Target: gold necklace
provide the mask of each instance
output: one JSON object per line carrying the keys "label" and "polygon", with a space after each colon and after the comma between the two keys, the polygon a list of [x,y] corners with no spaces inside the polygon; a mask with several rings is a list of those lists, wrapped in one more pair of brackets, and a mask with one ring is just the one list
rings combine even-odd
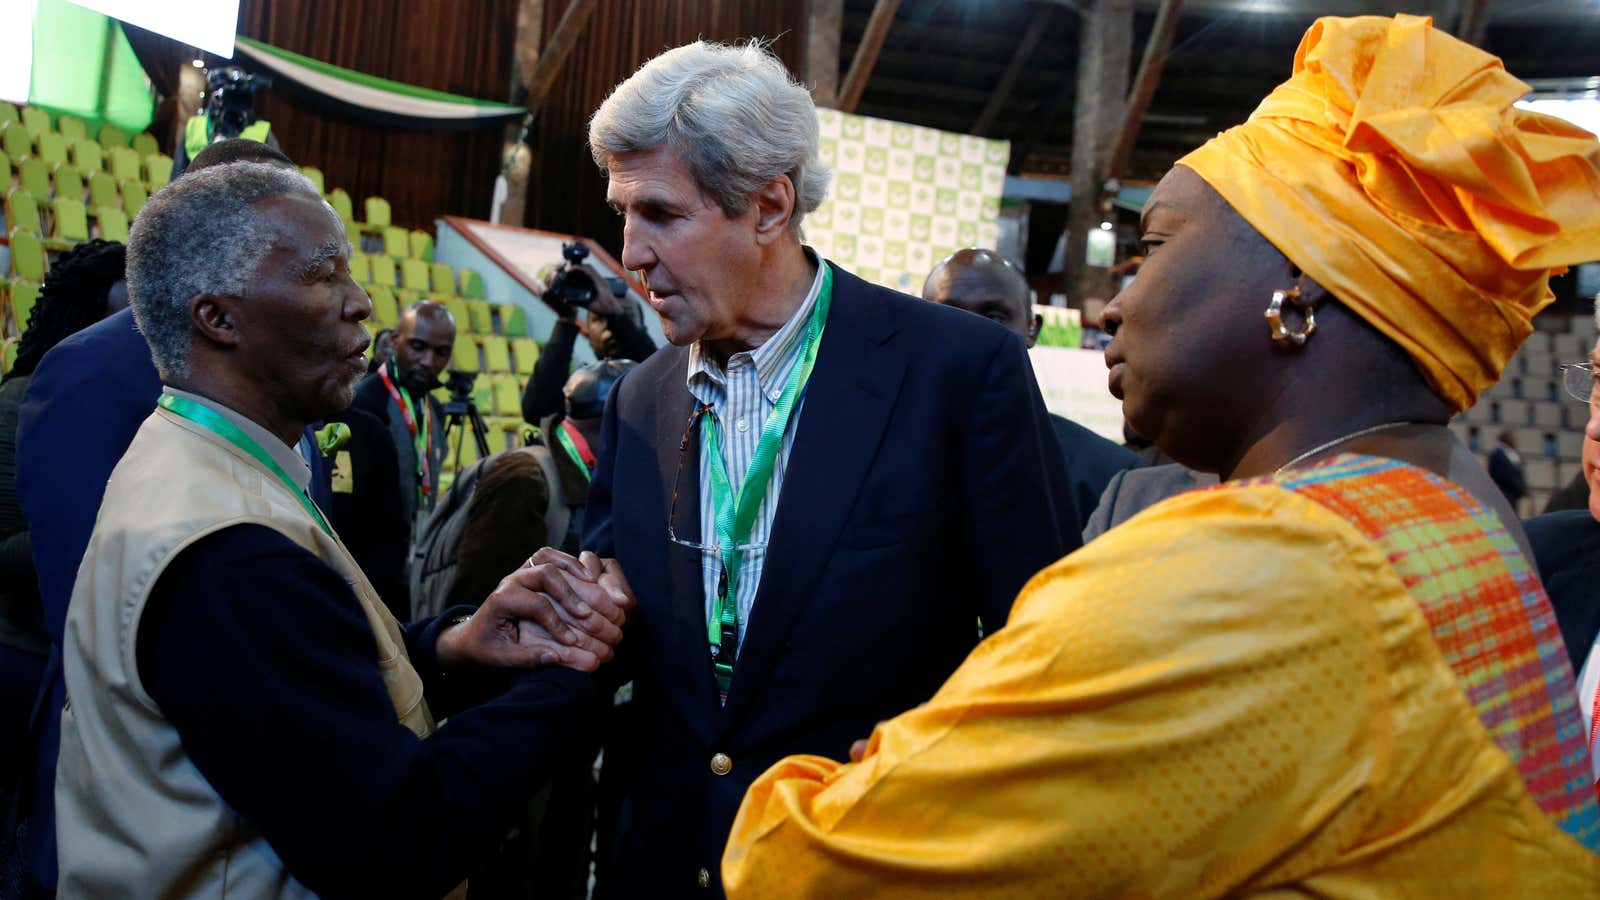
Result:
{"label": "gold necklace", "polygon": [[1383,431],[1419,423],[1406,421],[1379,424],[1346,434],[1324,443],[1296,456],[1275,470],[1273,476],[1280,475],[1286,470],[1333,447],[1349,441]]}

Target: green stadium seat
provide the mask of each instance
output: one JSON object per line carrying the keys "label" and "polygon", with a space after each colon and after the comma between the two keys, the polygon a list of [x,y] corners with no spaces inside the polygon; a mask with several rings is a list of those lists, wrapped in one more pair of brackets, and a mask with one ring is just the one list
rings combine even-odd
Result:
{"label": "green stadium seat", "polygon": [[11,158],[4,150],[0,150],[0,175],[3,175],[3,181],[0,181],[0,187],[9,190],[11,175],[14,167]]}
{"label": "green stadium seat", "polygon": [[412,230],[409,234],[409,256],[430,263],[434,263],[434,244],[433,237],[425,231],[419,230]]}
{"label": "green stadium seat", "polygon": [[105,168],[103,151],[98,143],[84,138],[70,141],[69,148],[69,161],[84,174],[101,171]]}
{"label": "green stadium seat", "polygon": [[51,236],[59,241],[70,242],[81,242],[89,239],[87,212],[81,201],[59,197],[51,202],[52,220]]}
{"label": "green stadium seat", "polygon": [[399,283],[395,264],[393,259],[385,255],[370,256],[373,283],[386,285],[392,288],[398,287]]}
{"label": "green stadium seat", "polygon": [[491,309],[485,301],[472,300],[474,301],[464,301],[473,330],[477,334],[488,335],[494,333]]}
{"label": "green stadium seat", "polygon": [[305,166],[300,168],[300,172],[313,183],[319,193],[325,193],[325,181],[323,172],[319,168],[312,166]]}
{"label": "green stadium seat", "polygon": [[457,297],[457,290],[455,282],[455,274],[453,268],[444,262],[433,262],[430,267],[434,294],[446,297]]}
{"label": "green stadium seat", "polygon": [[371,265],[369,257],[358,249],[353,248],[347,264],[353,280],[364,285],[371,282]]}
{"label": "green stadium seat", "polygon": [[401,267],[401,283],[405,289],[426,292],[429,288],[428,265],[420,260],[407,258],[400,261]]}
{"label": "green stadium seat", "polygon": [[404,259],[409,257],[409,247],[408,234],[405,229],[391,226],[382,230],[383,245],[383,252],[388,255],[397,259]]}
{"label": "green stadium seat", "polygon": [[34,157],[20,161],[18,168],[20,186],[38,199],[48,198],[52,191],[49,166],[41,159]]}
{"label": "green stadium seat", "polygon": [[533,339],[525,337],[514,337],[509,339],[513,360],[513,371],[525,378],[531,376],[538,358],[540,350],[539,345]]}
{"label": "green stadium seat", "polygon": [[159,145],[157,139],[148,132],[141,132],[132,138],[131,146],[140,159],[152,154],[159,154]]}
{"label": "green stadium seat", "polygon": [[86,124],[82,119],[72,115],[64,114],[58,118],[56,130],[70,142],[88,139],[88,132]]}
{"label": "green stadium seat", "polygon": [[0,123],[13,122],[20,122],[20,117],[16,106],[8,102],[0,101]]}
{"label": "green stadium seat", "polygon": [[479,346],[470,335],[462,333],[458,330],[454,346],[450,368],[456,370],[472,372],[482,371],[482,365],[479,358]]}
{"label": "green stadium seat", "polygon": [[96,171],[90,174],[88,181],[89,197],[89,207],[93,209],[106,208],[112,208],[121,209],[123,202],[116,180],[108,173],[103,171]]}
{"label": "green stadium seat", "polygon": [[353,250],[360,251],[364,250],[363,243],[363,235],[359,224],[348,220],[344,222],[347,239]]}
{"label": "green stadium seat", "polygon": [[29,191],[19,189],[8,192],[5,202],[6,226],[8,232],[21,230],[37,236],[42,234],[43,229],[37,197]]}
{"label": "green stadium seat", "polygon": [[102,207],[97,210],[97,216],[99,227],[99,237],[103,240],[127,243],[129,232],[129,221],[127,213],[122,208],[110,207]]}
{"label": "green stadium seat", "polygon": [[470,313],[464,301],[457,298],[443,298],[442,300],[454,320],[458,333],[465,333],[470,334],[475,332]]}
{"label": "green stadium seat", "polygon": [[32,232],[13,229],[10,233],[11,270],[14,275],[33,282],[42,283],[47,267],[46,255],[41,238]]}
{"label": "green stadium seat", "polygon": [[508,342],[503,336],[489,334],[483,336],[481,340],[484,351],[485,367],[487,371],[495,373],[513,373]]}
{"label": "green stadium seat", "polygon": [[41,282],[19,278],[10,280],[9,302],[15,334],[20,336],[29,325],[32,311],[35,307],[42,288]]}
{"label": "green stadium seat", "polygon": [[401,287],[397,287],[395,293],[398,301],[402,309],[403,309],[423,300],[428,299],[425,292]]}
{"label": "green stadium seat", "polygon": [[494,376],[492,383],[493,397],[492,409],[496,416],[515,416],[520,415],[521,405],[521,396],[515,375]]}
{"label": "green stadium seat", "polygon": [[343,222],[350,222],[354,220],[353,211],[353,203],[348,193],[343,188],[336,188],[326,196],[328,201]]}
{"label": "green stadium seat", "polygon": [[372,285],[368,291],[373,307],[372,321],[381,328],[393,328],[397,327],[400,310],[394,294],[389,288],[383,285]]}
{"label": "green stadium seat", "polygon": [[482,279],[478,272],[469,268],[460,268],[457,273],[459,282],[460,296],[467,299],[485,299],[484,288]]}
{"label": "green stadium seat", "polygon": [[20,342],[18,338],[5,338],[0,344],[0,376],[7,374],[15,363]]}
{"label": "green stadium seat", "polygon": [[113,147],[106,154],[107,161],[106,168],[119,182],[140,179],[142,159],[139,154],[130,148]]}
{"label": "green stadium seat", "polygon": [[513,338],[524,338],[527,334],[524,310],[518,305],[511,303],[499,304],[496,309],[501,323],[501,333]]}
{"label": "green stadium seat", "polygon": [[82,176],[76,168],[66,163],[61,163],[53,167],[52,176],[52,181],[54,188],[54,196],[58,199],[66,199],[81,202],[83,197],[84,187]]}
{"label": "green stadium seat", "polygon": [[97,134],[98,139],[102,146],[107,148],[120,146],[125,147],[129,145],[128,137],[122,128],[109,122],[102,125]]}
{"label": "green stadium seat", "polygon": [[0,146],[12,159],[21,160],[33,155],[33,137],[20,122],[13,121],[0,125]]}
{"label": "green stadium seat", "polygon": [[161,154],[152,154],[144,157],[144,164],[145,182],[152,191],[157,190],[165,185],[170,181],[173,162],[171,158]]}
{"label": "green stadium seat", "polygon": [[55,131],[52,124],[48,111],[38,107],[28,106],[21,109],[21,123],[35,139],[42,134]]}
{"label": "green stadium seat", "polygon": [[387,200],[380,196],[367,197],[364,203],[365,223],[367,229],[380,231],[392,225],[390,205]]}
{"label": "green stadium seat", "polygon": [[494,376],[486,375],[480,375],[475,382],[471,395],[473,402],[479,409],[480,415],[489,416],[494,415],[494,392],[493,388],[494,382]]}
{"label": "green stadium seat", "polygon": [[147,201],[148,195],[146,188],[141,180],[135,179],[121,182],[121,191],[123,199],[123,207],[130,219],[135,218]]}
{"label": "green stadium seat", "polygon": [[52,166],[67,162],[69,156],[67,142],[65,138],[55,132],[47,132],[36,137],[36,153],[47,164]]}

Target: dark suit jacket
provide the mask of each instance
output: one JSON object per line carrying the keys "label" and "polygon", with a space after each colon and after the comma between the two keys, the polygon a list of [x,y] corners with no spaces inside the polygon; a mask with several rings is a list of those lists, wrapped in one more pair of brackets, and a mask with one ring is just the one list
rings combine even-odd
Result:
{"label": "dark suit jacket", "polygon": [[405,623],[410,617],[409,589],[405,577],[406,555],[411,528],[400,499],[397,456],[384,423],[370,413],[352,406],[331,420],[346,424],[352,431],[347,447],[335,456],[335,461],[348,465],[350,471],[343,471],[332,495],[329,518],[343,542],[396,618]]}
{"label": "dark suit jacket", "polygon": [[1076,521],[1075,533],[1082,533],[1112,478],[1125,470],[1141,467],[1142,461],[1135,453],[1066,418],[1051,413],[1050,420],[1063,454],[1066,480],[1074,502]]}
{"label": "dark suit jacket", "polygon": [[[809,753],[844,759],[853,740],[867,736],[875,724],[927,700],[976,644],[979,617],[991,632],[1004,622],[1016,593],[1029,577],[1078,545],[1055,437],[1019,337],[962,312],[875,287],[835,267],[832,308],[798,423],[761,582],[725,709],[719,705],[709,655],[699,553],[668,542],[667,518],[680,444],[694,402],[686,387],[687,348],[662,348],[615,386],[606,407],[598,469],[590,492],[584,546],[620,560],[639,601],[620,651],[621,677],[633,677],[635,724],[615,756],[633,751],[639,762],[620,776],[623,797],[604,886],[612,897],[720,896],[719,864],[728,831],[746,788],[764,769],[788,754]],[[685,460],[678,517],[698,522],[698,434]],[[716,752],[732,757],[732,771],[719,777],[708,767]],[[710,892],[696,885],[702,867],[711,874]]]}
{"label": "dark suit jacket", "polygon": [[1600,524],[1584,509],[1549,513],[1525,520],[1524,527],[1535,556],[1534,561],[1551,602],[1575,674],[1582,668],[1600,631]]}
{"label": "dark suit jacket", "polygon": [[1172,496],[1219,483],[1216,474],[1196,472],[1175,462],[1129,469],[1116,473],[1111,479],[1089,517],[1082,536],[1086,543],[1150,507]]}

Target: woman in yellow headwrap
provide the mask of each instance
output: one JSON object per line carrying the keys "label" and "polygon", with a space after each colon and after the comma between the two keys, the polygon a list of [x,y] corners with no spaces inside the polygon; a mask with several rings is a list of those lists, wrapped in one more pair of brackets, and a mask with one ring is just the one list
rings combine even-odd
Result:
{"label": "woman in yellow headwrap", "polygon": [[1600,897],[1600,820],[1571,673],[1550,607],[1526,559],[1516,517],[1445,423],[1494,381],[1550,297],[1548,278],[1557,266],[1600,258],[1600,146],[1590,134],[1510,105],[1528,91],[1491,56],[1432,28],[1427,18],[1319,19],[1298,48],[1293,74],[1249,119],[1184,159],[1158,186],[1143,214],[1148,261],[1108,311],[1110,383],[1132,425],[1180,462],[1222,474],[1224,486],[1168,499],[1039,574],[1019,596],[1007,625],[980,645],[931,701],[878,727],[858,763],[795,756],[771,768],[748,791],[722,863],[730,898],[903,896],[1188,897],[1274,893],[1336,897]]}

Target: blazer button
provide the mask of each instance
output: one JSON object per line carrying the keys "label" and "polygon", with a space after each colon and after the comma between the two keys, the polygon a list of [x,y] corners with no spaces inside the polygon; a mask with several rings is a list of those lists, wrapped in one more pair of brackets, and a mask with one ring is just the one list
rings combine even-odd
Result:
{"label": "blazer button", "polygon": [[710,872],[703,867],[698,870],[697,877],[698,886],[703,889],[709,888],[710,884]]}
{"label": "blazer button", "polygon": [[730,757],[723,753],[717,753],[710,759],[710,768],[713,773],[719,776],[723,776],[729,774],[732,768],[732,761]]}

